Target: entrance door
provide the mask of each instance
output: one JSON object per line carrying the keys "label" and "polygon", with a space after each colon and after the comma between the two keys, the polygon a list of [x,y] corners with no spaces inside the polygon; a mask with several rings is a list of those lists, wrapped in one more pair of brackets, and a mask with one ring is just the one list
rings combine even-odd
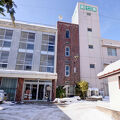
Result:
{"label": "entrance door", "polygon": [[43,100],[44,87],[44,85],[39,85],[38,96],[38,100]]}
{"label": "entrance door", "polygon": [[31,89],[32,99],[31,97],[32,100],[36,100],[37,90],[37,85],[31,85]]}

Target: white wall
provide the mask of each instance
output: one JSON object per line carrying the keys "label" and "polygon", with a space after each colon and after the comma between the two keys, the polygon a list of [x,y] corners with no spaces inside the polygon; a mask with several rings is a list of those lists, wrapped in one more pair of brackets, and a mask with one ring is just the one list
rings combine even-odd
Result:
{"label": "white wall", "polygon": [[[91,87],[98,88],[102,90],[104,89],[103,82],[102,80],[98,80],[97,75],[101,70],[102,72],[103,66],[102,60],[101,45],[101,41],[100,28],[99,21],[98,8],[96,6],[88,5],[89,4],[79,2],[77,5],[78,13],[78,14],[79,15],[74,14],[74,16],[72,20],[73,23],[77,23],[75,19],[78,17],[79,28],[79,32],[80,56],[80,74],[81,80],[85,80],[89,82],[89,87]],[[80,4],[95,7],[97,8],[97,12],[89,11],[80,9]],[[91,45],[93,45],[94,49],[89,49],[88,47],[89,43]],[[95,64],[95,68],[90,68],[90,64]],[[88,28],[92,28],[92,32],[88,32],[87,29]],[[91,16],[88,16],[87,13],[91,13]],[[75,16],[76,15],[76,18]]]}
{"label": "white wall", "polygon": [[120,74],[116,74],[118,75],[114,75],[108,78],[109,92],[110,97],[110,101],[111,105],[118,107],[120,107],[120,93],[119,82],[119,78]]}

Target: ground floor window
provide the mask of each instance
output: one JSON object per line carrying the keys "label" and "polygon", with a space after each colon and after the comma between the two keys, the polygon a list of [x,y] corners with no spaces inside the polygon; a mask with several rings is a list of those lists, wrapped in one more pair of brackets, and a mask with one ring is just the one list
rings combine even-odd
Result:
{"label": "ground floor window", "polygon": [[7,95],[7,99],[11,101],[14,101],[15,99],[16,92],[17,86],[17,78],[2,78],[0,81],[0,89],[5,91]]}
{"label": "ground floor window", "polygon": [[47,81],[35,80],[25,80],[24,84],[23,99],[26,100],[51,100],[52,90],[52,82],[51,81]]}

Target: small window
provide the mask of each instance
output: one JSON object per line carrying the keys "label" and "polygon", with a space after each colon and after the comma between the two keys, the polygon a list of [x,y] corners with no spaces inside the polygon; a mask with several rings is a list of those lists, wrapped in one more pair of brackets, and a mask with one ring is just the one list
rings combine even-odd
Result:
{"label": "small window", "polygon": [[116,48],[107,48],[108,56],[117,56],[117,52]]}
{"label": "small window", "polygon": [[35,38],[35,33],[29,33],[28,36],[28,41],[30,42],[34,42]]}
{"label": "small window", "polygon": [[7,64],[0,64],[0,67],[3,68],[7,68]]}
{"label": "small window", "polygon": [[27,44],[27,49],[33,50],[34,49],[34,45],[32,44]]}
{"label": "small window", "polygon": [[48,49],[49,52],[54,52],[54,46],[50,46],[49,44]]}
{"label": "small window", "polygon": [[90,64],[90,68],[95,68],[95,64]]}
{"label": "small window", "polygon": [[27,65],[28,66],[24,66],[24,70],[31,70],[32,67]]}
{"label": "small window", "polygon": [[66,38],[70,38],[70,31],[68,30],[66,30]]}
{"label": "small window", "polygon": [[66,77],[70,76],[70,67],[71,66],[67,65],[65,67],[65,76],[68,76]]}
{"label": "small window", "polygon": [[88,32],[92,32],[92,28],[88,28]]}
{"label": "small window", "polygon": [[87,13],[88,16],[91,16],[91,13]]}
{"label": "small window", "polygon": [[12,39],[13,31],[14,30],[6,30],[5,39]]}
{"label": "small window", "polygon": [[74,67],[74,73],[76,73],[77,69],[76,71],[76,67]]}
{"label": "small window", "polygon": [[3,47],[10,47],[11,46],[11,42],[7,41],[4,41]]}
{"label": "small window", "polygon": [[70,47],[67,46],[65,49],[65,56],[70,56]]}
{"label": "small window", "polygon": [[7,68],[7,64],[2,64],[2,68]]}
{"label": "small window", "polygon": [[88,45],[90,49],[93,49],[93,45]]}

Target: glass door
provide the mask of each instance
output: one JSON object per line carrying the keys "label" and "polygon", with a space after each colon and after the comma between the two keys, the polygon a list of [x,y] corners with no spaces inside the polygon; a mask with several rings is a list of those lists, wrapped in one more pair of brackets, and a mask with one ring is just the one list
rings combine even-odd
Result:
{"label": "glass door", "polygon": [[38,100],[43,100],[44,90],[44,85],[39,85],[38,94]]}
{"label": "glass door", "polygon": [[32,100],[36,100],[37,92],[37,85],[33,85],[35,84],[31,85],[31,96],[32,94],[31,98]]}

